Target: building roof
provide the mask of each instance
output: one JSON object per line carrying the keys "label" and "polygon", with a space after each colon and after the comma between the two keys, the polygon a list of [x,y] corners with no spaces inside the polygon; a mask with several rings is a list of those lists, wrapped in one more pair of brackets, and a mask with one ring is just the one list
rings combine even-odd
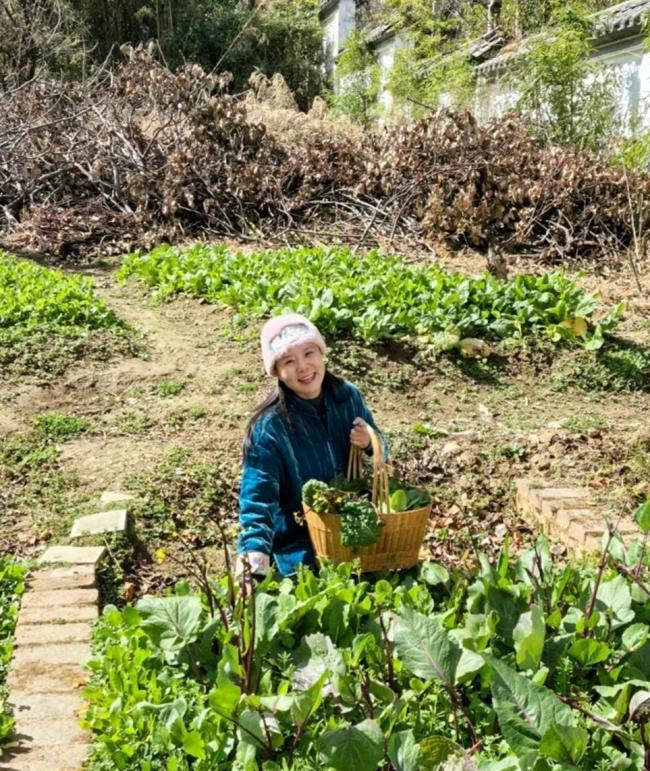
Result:
{"label": "building roof", "polygon": [[339,0],[320,0],[319,11],[319,18],[326,16],[337,8],[339,4]]}
{"label": "building roof", "polygon": [[[595,31],[594,42],[598,47],[620,39],[639,36],[643,33],[643,21],[646,14],[650,14],[650,0],[626,0],[626,1],[601,11],[595,16]],[[477,66],[477,72],[481,75],[495,74],[504,70],[516,59],[524,53],[528,44],[535,40],[539,40],[543,33],[539,33],[515,44],[506,45],[499,54],[488,59]],[[476,41],[472,49],[472,58],[477,59],[473,50],[481,51],[481,41],[486,40],[491,33],[487,33]],[[494,51],[495,47],[491,45],[490,50]]]}
{"label": "building roof", "polygon": [[600,12],[597,17],[596,29],[599,36],[615,32],[640,30],[645,15],[650,12],[650,0],[627,0]]}
{"label": "building roof", "polygon": [[371,28],[368,34],[367,39],[368,44],[375,45],[380,43],[387,39],[394,37],[396,33],[394,28],[391,24],[385,23]]}

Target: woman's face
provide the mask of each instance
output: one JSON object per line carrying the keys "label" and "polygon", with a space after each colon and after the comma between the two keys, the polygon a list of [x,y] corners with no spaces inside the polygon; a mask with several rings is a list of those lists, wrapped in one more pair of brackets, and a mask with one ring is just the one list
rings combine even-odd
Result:
{"label": "woman's face", "polygon": [[320,349],[315,343],[309,342],[292,346],[286,354],[276,361],[276,374],[281,381],[301,398],[306,399],[316,398],[320,395],[325,371],[325,364],[323,355]]}

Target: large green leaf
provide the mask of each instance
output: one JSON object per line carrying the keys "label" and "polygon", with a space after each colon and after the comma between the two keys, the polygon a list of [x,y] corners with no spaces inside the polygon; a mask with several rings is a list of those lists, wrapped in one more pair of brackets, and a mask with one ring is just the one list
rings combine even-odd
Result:
{"label": "large green leaf", "polygon": [[419,762],[421,751],[419,746],[416,741],[412,730],[406,730],[392,734],[388,744],[388,755],[390,760],[395,767],[396,771],[418,771],[420,767]]}
{"label": "large green leaf", "polygon": [[296,668],[292,678],[294,690],[303,691],[308,689],[321,678],[327,672],[332,686],[336,691],[339,677],[346,673],[346,667],[344,659],[341,653],[332,642],[329,637],[320,633],[317,633],[306,637],[296,653]]}
{"label": "large green leaf", "polygon": [[650,531],[650,497],[646,501],[637,508],[634,516],[635,520],[642,532],[646,533]]}
{"label": "large green leaf", "polygon": [[634,620],[635,614],[631,607],[632,603],[630,589],[628,583],[624,577],[620,575],[610,581],[602,582],[599,587],[596,596],[596,608],[603,613],[610,613],[612,617],[612,627],[617,628]]}
{"label": "large green leaf", "polygon": [[533,605],[529,611],[521,615],[516,626],[513,631],[514,644],[517,664],[523,670],[534,669],[539,665],[544,647],[545,635],[545,623],[543,613],[539,606]]}
{"label": "large green leaf", "polygon": [[366,720],[356,725],[346,728],[326,731],[320,739],[319,746],[321,752],[329,767],[338,771],[376,771],[377,766],[384,754],[384,743],[382,731],[377,723],[373,720]]}
{"label": "large green leaf", "polygon": [[550,727],[545,733],[539,747],[540,753],[557,762],[569,765],[577,765],[586,751],[589,735],[587,731],[578,727],[559,724]]}
{"label": "large green leaf", "polygon": [[200,625],[201,611],[201,602],[199,597],[194,596],[172,597],[146,598],[139,601],[137,605],[137,609],[143,618],[141,626],[156,645],[167,652],[176,653],[196,639]]}
{"label": "large green leaf", "polygon": [[542,686],[534,684],[527,678],[493,657],[485,656],[492,673],[491,689],[494,709],[497,715],[503,736],[514,753],[521,757],[531,751],[538,750],[542,738],[552,725],[572,725],[573,718],[570,708],[561,702],[552,691]]}
{"label": "large green leaf", "polygon": [[584,666],[588,667],[604,661],[611,655],[612,649],[603,642],[585,638],[574,640],[569,650],[569,654],[577,661]]}
{"label": "large green leaf", "polygon": [[461,655],[461,648],[436,621],[408,608],[404,608],[395,619],[393,634],[395,648],[400,659],[408,670],[419,677],[438,680],[449,689],[453,688],[457,668]]}
{"label": "large green leaf", "polygon": [[445,736],[435,735],[421,740],[420,744],[421,754],[420,763],[422,768],[433,769],[450,760],[463,754],[463,748],[458,744]]}

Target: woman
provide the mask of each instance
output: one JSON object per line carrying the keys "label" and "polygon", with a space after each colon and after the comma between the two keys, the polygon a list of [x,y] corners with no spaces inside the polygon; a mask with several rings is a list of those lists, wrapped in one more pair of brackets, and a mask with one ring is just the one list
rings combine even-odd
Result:
{"label": "woman", "polygon": [[306,526],[298,523],[293,515],[301,511],[301,492],[303,484],[311,478],[329,482],[335,475],[345,473],[351,444],[366,450],[370,448],[369,424],[376,428],[372,415],[356,386],[327,372],[325,359],[326,345],[318,329],[305,317],[295,314],[286,314],[269,319],[261,331],[262,354],[267,375],[277,378],[277,386],[254,411],[246,432],[240,499],[240,532],[238,543],[237,574],[249,571],[258,575],[265,574],[273,560],[282,576],[295,574],[298,564],[314,565],[314,555]]}

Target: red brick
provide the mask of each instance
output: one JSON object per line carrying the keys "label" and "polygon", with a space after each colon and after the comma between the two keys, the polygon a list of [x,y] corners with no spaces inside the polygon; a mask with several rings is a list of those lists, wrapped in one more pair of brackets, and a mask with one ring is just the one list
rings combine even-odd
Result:
{"label": "red brick", "polygon": [[17,647],[14,652],[14,656],[11,666],[21,667],[25,664],[38,663],[46,663],[53,667],[63,664],[80,664],[91,656],[90,644],[76,642],[25,647]]}
{"label": "red brick", "polygon": [[544,501],[555,500],[561,500],[568,501],[577,499],[583,501],[586,506],[592,505],[592,500],[591,493],[587,488],[579,487],[568,487],[547,487],[531,489],[529,494],[531,501],[537,508],[541,508]]}
{"label": "red brick", "polygon": [[55,668],[51,667],[48,662],[30,663],[17,664],[15,660],[11,666],[7,681],[10,692],[19,691],[30,693],[62,693],[78,691],[85,686],[89,679],[89,673],[84,670],[77,664],[59,665]]}
{"label": "red brick", "polygon": [[21,608],[18,620],[19,624],[43,624],[77,622],[93,622],[98,616],[98,608],[94,605],[84,605],[82,606],[64,606]]}
{"label": "red brick", "polygon": [[53,624],[18,624],[15,631],[15,642],[17,647],[28,645],[32,646],[45,645],[54,643],[85,642],[90,642],[90,624],[81,622],[79,623]]}
{"label": "red brick", "polygon": [[21,607],[26,608],[62,606],[66,606],[97,605],[98,599],[98,589],[59,589],[50,591],[29,591],[23,596]]}

